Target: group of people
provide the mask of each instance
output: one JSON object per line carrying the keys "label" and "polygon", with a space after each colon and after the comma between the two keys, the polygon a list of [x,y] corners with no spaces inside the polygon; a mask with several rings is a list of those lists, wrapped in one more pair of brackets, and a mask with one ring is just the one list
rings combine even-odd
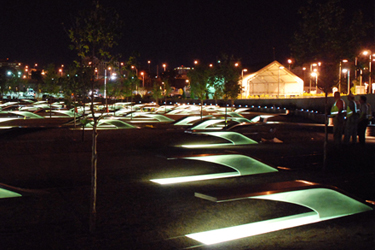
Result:
{"label": "group of people", "polygon": [[344,133],[344,144],[348,144],[351,142],[353,144],[357,143],[357,135],[360,144],[365,145],[365,139],[366,129],[369,123],[372,118],[371,113],[371,107],[367,100],[366,96],[360,96],[359,101],[356,101],[353,94],[348,94],[348,104],[341,98],[339,91],[334,93],[335,102],[331,109],[331,116],[333,119],[333,128],[334,142],[337,146],[342,143],[342,136]]}

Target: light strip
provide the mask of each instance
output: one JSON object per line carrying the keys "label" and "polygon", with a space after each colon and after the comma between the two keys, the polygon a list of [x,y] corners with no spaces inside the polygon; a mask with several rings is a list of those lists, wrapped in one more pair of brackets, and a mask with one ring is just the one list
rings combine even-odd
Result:
{"label": "light strip", "polygon": [[0,198],[8,198],[17,197],[21,197],[22,195],[18,193],[4,189],[0,188]]}
{"label": "light strip", "polygon": [[181,147],[186,148],[202,148],[200,147],[205,148],[213,147],[226,146],[231,146],[234,144],[230,143],[221,143],[217,144],[197,144],[185,145],[181,145]]}
{"label": "light strip", "polygon": [[0,118],[0,122],[5,122],[13,120],[16,120],[20,118]]}
{"label": "light strip", "polygon": [[237,176],[241,175],[237,172],[229,172],[227,173],[221,173],[202,175],[189,176],[175,177],[171,178],[155,179],[151,179],[150,181],[163,185],[167,184],[171,184],[189,182],[196,181],[207,180],[223,178]]}
{"label": "light strip", "polygon": [[230,227],[203,232],[184,235],[190,238],[200,242],[206,245],[210,245],[238,239],[252,236],[285,229],[318,222],[320,221],[319,216],[316,212],[309,212],[300,214],[273,219]]}

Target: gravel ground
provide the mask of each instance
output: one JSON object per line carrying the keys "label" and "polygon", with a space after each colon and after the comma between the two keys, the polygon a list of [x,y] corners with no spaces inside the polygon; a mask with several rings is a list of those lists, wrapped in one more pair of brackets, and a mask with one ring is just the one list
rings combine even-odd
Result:
{"label": "gravel ground", "polygon": [[[374,175],[374,154],[375,144],[369,144],[364,147],[358,145],[336,148],[329,143],[325,168],[323,162],[322,131],[310,132],[307,137],[304,129],[295,128],[293,133],[280,131],[275,135],[282,143],[266,138],[259,144],[247,146],[232,146],[207,149],[183,149],[173,146],[188,142],[220,142],[222,140],[188,134],[182,130],[150,129],[99,131],[98,141],[98,179],[97,224],[95,233],[88,233],[90,185],[91,132],[86,132],[83,141],[81,131],[51,129],[16,129],[12,131],[1,131],[0,156],[0,183],[15,187],[24,195],[20,198],[0,199],[0,225],[1,249],[219,249],[374,249],[375,220],[373,211],[228,242],[206,247],[184,236],[189,233],[242,224],[306,212],[307,208],[280,202],[248,199],[222,203],[215,203],[193,197],[194,193],[201,190],[231,188],[248,188],[254,185],[301,179],[336,186],[363,200],[375,200]],[[237,153],[253,157],[271,166],[280,168],[279,172],[273,173],[163,186],[148,181],[155,178],[227,171],[224,167],[211,163],[183,160],[168,160],[168,158],[187,155]],[[293,122],[300,122],[293,118]]]}

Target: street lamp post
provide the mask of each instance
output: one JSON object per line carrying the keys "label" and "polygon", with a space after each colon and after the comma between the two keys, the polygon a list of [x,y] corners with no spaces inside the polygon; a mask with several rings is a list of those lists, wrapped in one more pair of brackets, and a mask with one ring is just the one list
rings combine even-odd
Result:
{"label": "street lamp post", "polygon": [[284,69],[284,67],[283,66],[279,66],[278,69],[278,93],[277,97],[279,98],[280,96],[280,69]]}
{"label": "street lamp post", "polygon": [[[316,68],[313,70],[313,67],[320,67],[321,66],[321,62],[317,62],[319,63],[314,63],[310,64],[310,75],[311,75],[311,77],[313,72],[317,72],[319,70]],[[309,90],[310,88],[310,94],[311,92],[311,87],[312,81],[310,76],[310,84]]]}
{"label": "street lamp post", "polygon": [[[311,75],[313,70],[312,69],[313,66],[317,66],[317,64],[315,63],[311,64],[310,65],[310,75]],[[311,87],[312,81],[310,76],[309,87],[309,93],[311,93]]]}
{"label": "street lamp post", "polygon": [[341,94],[341,81],[342,67],[342,62],[346,63],[349,61],[345,59],[341,60],[340,59],[339,70],[339,91]]}
{"label": "street lamp post", "polygon": [[369,55],[369,79],[368,77],[369,81],[369,89],[371,94],[372,92],[372,79],[371,75],[372,59],[372,52],[370,51],[365,51],[364,50],[363,55],[367,56],[365,55]]}
{"label": "street lamp post", "polygon": [[[242,69],[241,74],[242,88],[244,84],[243,83],[243,78],[244,72],[245,72],[249,71],[246,69]],[[241,93],[241,97],[243,100],[243,92],[244,92],[242,89]]]}
{"label": "street lamp post", "polygon": [[162,66],[164,69],[164,73],[166,70],[166,64],[163,64]]}
{"label": "street lamp post", "polygon": [[305,79],[306,81],[305,77],[306,67],[302,67],[303,75],[304,88],[302,89],[305,89]]}
{"label": "street lamp post", "polygon": [[343,73],[347,73],[347,95],[349,95],[350,91],[350,70],[348,69],[343,69],[342,71]]}
{"label": "street lamp post", "polygon": [[104,72],[104,92],[105,104],[107,110],[107,101],[106,86],[107,73],[107,69],[105,69]]}
{"label": "street lamp post", "polygon": [[141,72],[142,78],[142,86],[144,89],[144,81],[145,79],[144,72]]}
{"label": "street lamp post", "polygon": [[136,66],[132,65],[131,68],[134,69],[135,69],[136,73],[136,77],[138,77],[138,70]]}
{"label": "street lamp post", "polygon": [[317,95],[317,91],[318,77],[318,73],[315,71],[311,73],[311,76],[316,78],[316,89],[315,90]]}
{"label": "street lamp post", "polygon": [[290,59],[288,59],[289,71],[291,69],[291,65],[293,61]]}

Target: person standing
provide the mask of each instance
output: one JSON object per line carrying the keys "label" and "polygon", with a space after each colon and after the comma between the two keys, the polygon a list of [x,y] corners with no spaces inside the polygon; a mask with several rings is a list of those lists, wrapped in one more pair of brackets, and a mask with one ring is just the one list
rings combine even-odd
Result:
{"label": "person standing", "polygon": [[371,109],[370,104],[366,103],[368,101],[367,100],[366,96],[360,96],[359,102],[360,104],[359,118],[358,125],[358,135],[359,143],[362,145],[366,144],[365,143],[365,139],[366,129],[369,123],[369,121],[371,118]]}
{"label": "person standing", "polygon": [[344,127],[345,106],[346,106],[344,101],[341,97],[339,92],[335,92],[334,94],[335,102],[332,107],[330,116],[333,118],[333,129],[334,143],[337,145],[341,144],[342,140],[342,136]]}
{"label": "person standing", "polygon": [[357,128],[359,115],[358,112],[357,104],[355,100],[354,96],[351,92],[347,97],[348,99],[348,103],[346,113],[345,136],[344,134],[344,144],[349,144],[350,140],[351,138],[352,140],[352,144],[355,144],[357,141]]}

